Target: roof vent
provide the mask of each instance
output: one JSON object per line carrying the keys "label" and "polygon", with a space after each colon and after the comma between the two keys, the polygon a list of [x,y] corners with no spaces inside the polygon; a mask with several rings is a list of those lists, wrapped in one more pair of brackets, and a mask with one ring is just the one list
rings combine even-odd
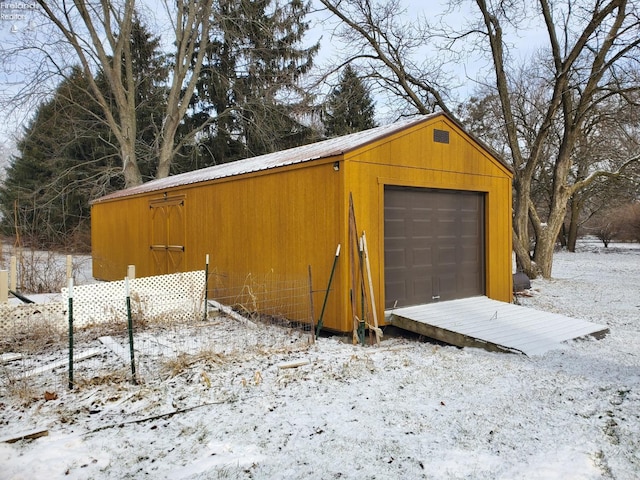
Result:
{"label": "roof vent", "polygon": [[449,144],[449,131],[434,129],[434,142],[440,143]]}

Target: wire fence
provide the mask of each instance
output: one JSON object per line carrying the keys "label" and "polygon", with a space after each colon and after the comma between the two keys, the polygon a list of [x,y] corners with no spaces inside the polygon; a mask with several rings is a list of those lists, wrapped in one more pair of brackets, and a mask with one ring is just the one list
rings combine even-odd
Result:
{"label": "wire fence", "polygon": [[213,365],[255,353],[295,351],[307,349],[314,339],[308,278],[273,275],[211,273],[206,278],[209,295],[205,304],[205,271],[116,282],[109,282],[73,287],[71,296],[66,288],[49,303],[21,305],[0,304],[0,389],[2,395],[17,394],[25,401],[62,388],[81,388],[88,385],[123,382],[142,383],[160,382],[179,374],[197,364]]}

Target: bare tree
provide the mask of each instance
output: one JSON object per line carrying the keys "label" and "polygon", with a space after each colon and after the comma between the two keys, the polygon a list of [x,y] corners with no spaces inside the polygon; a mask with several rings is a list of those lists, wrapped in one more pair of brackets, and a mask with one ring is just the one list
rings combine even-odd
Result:
{"label": "bare tree", "polygon": [[[637,109],[635,102],[604,101],[588,115],[573,153],[573,166],[568,182],[573,185],[586,179],[594,172],[601,170],[615,172],[629,158],[634,157],[640,148],[640,116],[636,113]],[[639,178],[638,163],[630,165],[618,174],[602,175],[573,193],[570,199],[565,232],[566,246],[569,251],[575,251],[576,243],[580,227],[592,217],[602,211],[610,210],[637,198],[637,183]]]}
{"label": "bare tree", "polygon": [[633,241],[640,242],[640,203],[633,201],[600,212],[588,221],[588,227],[589,231],[603,242],[606,248],[614,240],[628,242]]}
{"label": "bare tree", "polygon": [[630,241],[640,242],[640,203],[635,202],[624,206],[618,209],[618,214],[619,228],[621,235],[625,240]]}
{"label": "bare tree", "polygon": [[[493,61],[497,90],[501,104],[507,138],[515,172],[514,185],[514,248],[520,265],[529,276],[541,275],[550,277],[554,245],[563,224],[569,200],[575,193],[585,188],[603,175],[612,176],[618,175],[639,158],[636,153],[625,159],[615,171],[597,168],[571,184],[570,179],[574,163],[574,153],[587,119],[603,101],[614,98],[624,101],[638,89],[637,79],[629,71],[637,70],[636,64],[640,48],[640,22],[636,5],[625,0],[595,1],[577,1],[559,5],[545,0],[538,0],[536,10],[543,20],[549,52],[552,61],[548,87],[549,98],[540,123],[535,129],[533,142],[528,149],[524,149],[513,102],[512,85],[509,77],[503,25],[510,23],[525,7],[524,3],[475,0],[482,17],[483,36],[487,39]],[[545,160],[544,154],[554,132],[558,130],[560,140],[552,161],[551,188],[547,213],[543,216],[532,200],[531,188],[535,172]],[[530,251],[530,224],[536,240],[534,250]]]}
{"label": "bare tree", "polygon": [[619,222],[617,217],[611,215],[612,212],[607,212],[607,214],[601,214],[591,220],[591,227],[590,229],[596,237],[602,241],[605,248],[608,248],[611,241],[619,235]]}
{"label": "bare tree", "polygon": [[[570,186],[584,180],[597,171],[615,172],[629,158],[634,156],[640,145],[640,124],[634,103],[615,101],[603,101],[587,115],[572,154],[572,166],[567,182]],[[581,226],[600,211],[610,209],[633,199],[638,173],[630,164],[622,174],[601,174],[574,192],[569,201],[567,215],[558,239],[569,251],[574,251]],[[538,127],[543,121],[549,95],[545,87],[548,83],[541,68],[546,63],[543,58],[539,58],[519,69],[510,78],[514,119],[523,151],[531,151],[537,137]],[[494,87],[487,84],[476,90],[473,96],[457,110],[462,120],[469,130],[484,139],[504,156],[508,157],[509,146],[503,126],[500,101]],[[540,217],[547,217],[552,202],[554,162],[563,138],[562,121],[554,120],[540,163],[531,180],[531,200]]]}
{"label": "bare tree", "polygon": [[[352,63],[357,64],[359,74],[368,79],[371,85],[381,92],[392,98],[395,105],[394,110],[402,115],[404,106],[406,113],[428,114],[440,109],[454,116],[449,106],[448,95],[453,83],[453,77],[447,74],[447,69],[443,68],[446,58],[424,55],[425,49],[436,41],[437,37],[424,18],[422,23],[400,20],[404,11],[399,0],[389,0],[385,2],[377,2],[373,0],[319,0],[322,5],[342,23],[335,33],[342,46],[342,61],[334,65],[334,71],[339,71],[345,64]],[[398,99],[403,100],[398,106]]]}
{"label": "bare tree", "polygon": [[[104,119],[115,136],[121,154],[126,187],[137,185],[143,182],[136,154],[136,87],[130,38],[136,4],[134,0],[88,2],[80,0],[69,2],[51,2],[37,0],[46,19],[52,23],[75,54],[74,65],[79,62],[90,84],[91,92],[101,107]],[[164,115],[158,132],[156,150],[158,163],[156,177],[160,178],[168,176],[172,159],[178,148],[175,144],[176,131],[187,111],[199,72],[208,39],[209,20],[212,1],[183,0],[175,2],[164,1],[167,18],[171,20],[172,36],[164,42],[175,49],[171,52],[172,65]],[[99,88],[95,80],[95,75],[99,70],[106,78],[110,91],[108,96]],[[48,59],[54,63],[58,72],[64,72],[69,66],[60,58],[55,58],[49,54]]]}

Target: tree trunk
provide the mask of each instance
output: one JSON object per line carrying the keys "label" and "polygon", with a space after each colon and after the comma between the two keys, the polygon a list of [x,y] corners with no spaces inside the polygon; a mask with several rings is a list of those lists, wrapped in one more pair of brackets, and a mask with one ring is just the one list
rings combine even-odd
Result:
{"label": "tree trunk", "polygon": [[555,241],[559,232],[552,232],[548,226],[545,226],[542,233],[538,235],[533,261],[543,278],[551,278]]}
{"label": "tree trunk", "polygon": [[557,243],[558,241],[563,249],[564,248],[567,247],[568,243],[568,233],[567,228],[565,223],[563,222],[561,226],[560,232],[557,239]]}
{"label": "tree trunk", "polygon": [[[566,216],[569,201],[571,194],[570,190],[561,182],[558,180],[555,182],[550,211],[546,223],[539,223],[536,227],[536,246],[534,251],[533,260],[543,278],[551,278],[553,257],[556,242]],[[571,164],[568,156],[559,155],[560,159],[557,164],[556,169],[556,179],[566,178],[565,170],[568,170]]]}
{"label": "tree trunk", "polygon": [[583,206],[581,201],[577,199],[575,195],[571,200],[570,209],[570,220],[568,232],[567,246],[568,252],[575,252],[579,229],[579,219],[581,211]]}
{"label": "tree trunk", "polygon": [[531,241],[529,233],[529,215],[530,181],[520,176],[514,180],[514,195],[513,232],[513,249],[516,255],[517,269],[523,272],[530,278],[536,278],[540,273],[532,259],[530,245]]}
{"label": "tree trunk", "polygon": [[[161,143],[158,153],[158,166],[155,177],[157,179],[168,177],[170,173],[170,170],[173,159],[173,151],[174,147],[173,142],[166,141],[166,136]],[[174,138],[175,134],[170,137]]]}
{"label": "tree trunk", "polygon": [[126,142],[121,143],[121,151],[123,166],[123,174],[125,182],[125,188],[133,187],[143,183],[141,173],[136,159],[135,148],[135,140],[129,137]]}

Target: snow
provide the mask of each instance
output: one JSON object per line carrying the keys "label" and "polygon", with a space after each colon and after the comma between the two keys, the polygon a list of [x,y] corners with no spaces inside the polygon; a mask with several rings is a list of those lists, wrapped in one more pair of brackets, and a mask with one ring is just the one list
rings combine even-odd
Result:
{"label": "snow", "polygon": [[[172,479],[379,479],[402,478],[491,479],[632,479],[640,477],[640,246],[615,244],[608,249],[584,244],[578,253],[556,253],[552,280],[532,280],[531,296],[519,298],[524,305],[607,325],[612,332],[602,340],[590,338],[570,342],[567,347],[531,357],[438,345],[406,335],[386,335],[380,347],[353,346],[335,337],[323,338],[307,349],[262,348],[229,355],[217,363],[196,363],[186,372],[166,380],[137,386],[127,382],[87,386],[72,392],[59,387],[57,400],[40,400],[24,406],[3,391],[0,400],[0,437],[45,427],[49,436],[0,445],[0,479],[114,479],[135,478]],[[308,361],[296,368],[280,368],[285,362]]]}

